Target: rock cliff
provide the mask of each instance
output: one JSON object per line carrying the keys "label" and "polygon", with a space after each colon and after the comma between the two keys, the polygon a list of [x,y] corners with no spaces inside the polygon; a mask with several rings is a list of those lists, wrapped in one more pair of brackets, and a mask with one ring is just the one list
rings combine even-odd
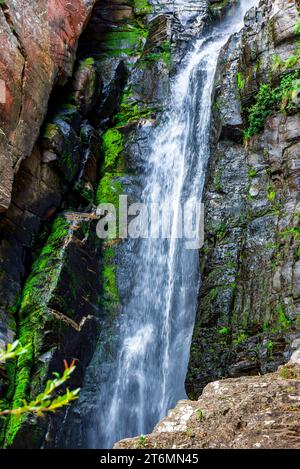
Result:
{"label": "rock cliff", "polygon": [[46,115],[49,97],[54,85],[65,83],[71,75],[76,52],[78,39],[88,19],[95,0],[77,0],[69,3],[59,0],[44,0],[37,2],[24,2],[20,0],[1,1],[0,10],[0,34],[1,39],[0,62],[0,78],[4,83],[3,98],[1,104],[0,127],[1,125],[0,142],[1,147],[0,162],[0,211],[6,210],[10,205],[13,180],[22,160],[30,156],[39,133],[40,127]]}
{"label": "rock cliff", "polygon": [[282,2],[261,1],[257,9],[253,8],[246,16],[244,29],[230,39],[221,54],[215,84],[212,150],[205,193],[206,221],[206,242],[201,254],[202,283],[199,295],[199,306],[191,352],[190,370],[187,379],[187,389],[190,396],[197,397],[208,382],[226,376],[237,376],[270,372],[286,361],[292,352],[292,342],[299,337],[299,177],[298,150],[300,137],[299,116],[299,101],[296,96],[299,76],[299,38],[297,27],[299,20],[298,4],[294,1]]}
{"label": "rock cliff", "polygon": [[[96,204],[103,202],[117,203],[118,195],[125,192],[133,202],[140,194],[143,161],[149,153],[148,138],[167,105],[170,82],[189,46],[190,40],[199,36],[227,13],[237,0],[188,0],[178,7],[168,0],[28,1],[8,0],[0,3],[0,78],[5,82],[5,99],[0,105],[0,345],[17,338],[29,347],[28,352],[14,363],[0,369],[0,389],[5,405],[19,406],[23,398],[37,394],[53,371],[60,371],[64,359],[78,358],[77,371],[70,385],[83,387],[78,402],[65,414],[38,421],[31,417],[6,419],[1,428],[1,441],[7,447],[86,447],[97,404],[99,360],[108,375],[118,347],[117,329],[120,305],[131,292],[130,257],[124,251],[122,242],[100,242],[96,235]],[[197,400],[207,383],[226,377],[238,378],[208,385],[199,401],[181,403],[174,416],[183,414],[184,426],[176,429],[166,421],[166,428],[175,434],[156,434],[147,439],[147,445],[190,447],[244,447],[280,445],[281,430],[286,421],[290,432],[284,441],[287,446],[296,446],[296,411],[299,372],[298,365],[290,365],[262,378],[239,376],[273,372],[286,361],[299,345],[300,252],[299,235],[299,104],[297,93],[299,54],[299,5],[297,1],[274,2],[262,0],[258,9],[252,9],[246,17],[244,30],[232,37],[221,53],[215,84],[212,150],[205,190],[206,220],[206,241],[200,256],[202,282],[186,387],[190,397]],[[256,395],[251,384],[263,390],[252,422],[249,403]],[[218,439],[206,427],[216,428],[218,417],[224,419],[224,435]],[[247,400],[234,410],[231,405],[241,387]],[[277,407],[267,408],[264,401],[278,395]],[[265,424],[273,431],[269,444],[263,439]],[[221,407],[218,388],[227,393],[228,401]],[[239,439],[244,424],[248,429],[247,438]],[[259,436],[250,432],[256,422]],[[136,440],[119,446],[137,445]]]}

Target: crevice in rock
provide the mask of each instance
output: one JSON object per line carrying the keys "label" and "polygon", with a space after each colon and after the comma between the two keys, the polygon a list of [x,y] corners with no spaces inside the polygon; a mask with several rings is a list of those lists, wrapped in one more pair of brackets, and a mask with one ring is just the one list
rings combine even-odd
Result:
{"label": "crevice in rock", "polygon": [[14,36],[18,44],[19,51],[20,51],[25,60],[27,56],[26,51],[18,34],[15,28],[15,26],[8,6],[7,3],[1,3],[0,6],[3,12],[8,26],[10,30]]}

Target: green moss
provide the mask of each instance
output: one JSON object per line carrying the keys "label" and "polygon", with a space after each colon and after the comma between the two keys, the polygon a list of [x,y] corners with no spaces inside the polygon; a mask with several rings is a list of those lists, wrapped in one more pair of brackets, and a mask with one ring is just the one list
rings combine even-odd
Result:
{"label": "green moss", "polygon": [[[118,216],[119,198],[124,192],[122,183],[119,179],[122,175],[120,168],[124,169],[124,163],[121,159],[121,154],[123,150],[124,143],[124,139],[122,134],[117,127],[108,129],[103,135],[102,140],[102,149],[104,157],[104,161],[101,170],[102,175],[97,189],[96,198],[96,204],[98,205],[106,203],[113,204],[117,212],[117,218]],[[108,314],[113,314],[119,308],[119,295],[117,281],[117,268],[114,261],[115,257],[115,249],[109,244],[118,241],[108,234],[108,239],[103,246],[103,263],[101,271],[103,291],[101,302],[104,309]]]}
{"label": "green moss", "polygon": [[149,3],[148,0],[133,0],[134,12],[135,10],[136,15],[143,15],[150,14],[152,11],[152,7]]}
{"label": "green moss", "polygon": [[241,344],[247,340],[248,336],[248,335],[245,331],[241,330],[241,331],[236,332],[233,337],[233,344],[237,346]]}
{"label": "green moss", "polygon": [[89,204],[94,202],[94,196],[95,198],[94,190],[93,188],[82,180],[78,181],[77,181],[74,187],[74,190]]}
{"label": "green moss", "polygon": [[253,168],[249,168],[248,173],[248,177],[250,178],[254,178],[256,177],[258,172],[257,170]]}
{"label": "green moss", "polygon": [[300,70],[296,70],[296,71],[287,75],[283,77],[277,90],[279,98],[280,103],[279,104],[280,110],[288,113],[292,113],[296,111],[297,107],[293,101],[292,96],[293,98],[293,93],[298,91],[300,87],[299,84],[300,74]]}
{"label": "green moss", "polygon": [[273,71],[280,70],[280,69],[287,70],[291,68],[293,68],[299,63],[300,59],[300,43],[298,42],[293,54],[292,54],[285,60],[282,59],[279,55],[280,54],[275,54],[273,58],[273,65],[272,67]]}
{"label": "green moss", "polygon": [[215,232],[216,237],[219,242],[223,240],[227,232],[227,227],[226,223],[222,222],[216,227]]}
{"label": "green moss", "polygon": [[297,369],[292,365],[283,365],[279,370],[279,377],[283,379],[290,380],[298,380],[300,379],[300,375]]}
{"label": "green moss", "polygon": [[[154,117],[160,109],[151,106],[147,103],[143,103],[140,99],[136,99],[134,95],[134,91],[132,86],[129,86],[124,90],[118,111],[114,117],[115,126],[119,128],[138,121],[141,119],[145,119]],[[156,48],[155,52],[147,52],[143,54],[135,66],[140,69],[144,69],[152,66],[153,63],[162,60],[169,68],[171,64],[171,60],[170,41],[164,41]]]}
{"label": "green moss", "polygon": [[250,109],[248,116],[248,121],[249,125],[244,134],[246,139],[250,138],[264,129],[266,119],[276,111],[280,110],[290,113],[296,111],[296,106],[293,102],[292,97],[293,93],[299,89],[300,70],[299,70],[284,76],[281,80],[279,86],[275,88],[272,88],[271,84],[262,84],[259,89],[258,93],[256,96],[254,105]]}
{"label": "green moss", "polygon": [[119,196],[124,193],[122,183],[117,179],[118,175],[110,173],[106,173],[101,179],[97,190],[96,199],[96,204],[98,205],[108,203],[115,205],[116,210],[119,206]]}
{"label": "green moss", "polygon": [[66,168],[69,169],[72,174],[76,172],[77,167],[73,159],[73,157],[71,153],[63,152],[60,157],[61,161]]}
{"label": "green moss", "polygon": [[240,91],[242,91],[245,87],[246,82],[245,81],[241,72],[238,72],[237,75],[237,86]]}
{"label": "green moss", "polygon": [[217,192],[222,192],[223,190],[222,179],[222,175],[220,171],[215,171],[215,173],[212,184],[213,184],[213,189]]}
{"label": "green moss", "polygon": [[152,12],[152,8],[147,0],[129,0],[131,5],[133,8],[134,15],[129,18],[121,19],[115,22],[114,28],[104,34],[99,40],[101,43],[101,58],[110,57],[129,58],[128,63],[129,67],[132,63],[131,58],[141,54],[148,34],[148,32],[145,26],[145,16]]}
{"label": "green moss", "polygon": [[257,95],[255,104],[251,108],[249,114],[249,126],[245,133],[245,137],[248,138],[258,133],[264,129],[265,122],[268,117],[272,115],[274,108],[277,96],[275,90],[273,90],[269,84],[262,84]]}
{"label": "green moss", "polygon": [[[78,65],[78,71],[87,70],[89,71],[88,82],[86,86],[87,88],[87,92],[91,95],[93,95],[95,91],[97,77],[97,73],[96,62],[94,58],[90,57],[80,61]],[[73,101],[74,99],[74,94],[72,93],[71,92],[70,97]]]}
{"label": "green moss", "polygon": [[136,101],[133,95],[131,86],[124,91],[119,109],[117,113],[114,118],[114,123],[115,121],[117,127],[122,127],[130,123],[135,122],[143,118],[148,118],[155,114],[157,111],[150,107],[141,103]]}
{"label": "green moss", "polygon": [[103,278],[103,284],[104,296],[105,300],[106,300],[118,303],[119,301],[119,294],[117,285],[116,266],[114,265],[109,265],[105,264],[102,272]]}
{"label": "green moss", "polygon": [[87,68],[91,68],[94,64],[95,66],[95,59],[91,57],[85,59],[80,61],[78,66],[79,70]]}
{"label": "green moss", "polygon": [[298,313],[295,320],[295,326],[297,331],[300,331],[300,314]]}
{"label": "green moss", "polygon": [[269,340],[266,345],[266,346],[268,353],[269,356],[272,356],[274,347],[274,344],[272,340]]}
{"label": "green moss", "polygon": [[203,421],[205,417],[204,418],[204,413],[202,409],[200,408],[198,408],[197,411],[197,419],[199,422]]}
{"label": "green moss", "polygon": [[300,227],[291,227],[286,230],[281,232],[280,235],[282,237],[293,237],[296,241],[300,236]]}
{"label": "green moss", "polygon": [[278,305],[277,309],[278,321],[282,328],[287,328],[291,325],[291,321],[288,319],[285,313],[285,309],[284,309],[283,305]]}
{"label": "green moss", "polygon": [[101,301],[103,307],[106,312],[111,315],[118,311],[120,303],[120,299],[118,286],[117,279],[117,266],[115,260],[116,253],[115,248],[111,246],[109,241],[106,241],[103,246],[103,256],[102,277],[103,293]]}
{"label": "green moss", "polygon": [[213,16],[217,15],[215,14],[223,11],[222,10],[226,8],[230,5],[229,0],[221,0],[215,3],[211,3],[209,4],[209,8],[210,12],[214,15]]}
{"label": "green moss", "polygon": [[147,36],[147,32],[142,22],[137,21],[133,24],[129,24],[118,27],[115,31],[111,31],[106,33],[103,39],[103,45],[104,51],[102,57],[108,56],[109,57],[130,57],[137,54],[141,54]]}
{"label": "green moss", "polygon": [[276,196],[276,192],[273,187],[273,186],[269,185],[271,186],[268,186],[267,191],[267,197],[268,199],[272,204],[275,200]]}
{"label": "green moss", "polygon": [[[31,397],[30,393],[36,396],[48,373],[48,364],[37,365],[37,359],[41,354],[45,344],[45,330],[54,330],[58,333],[58,329],[66,326],[55,322],[55,327],[52,322],[56,321],[48,307],[49,301],[57,285],[62,267],[67,267],[64,261],[66,241],[73,226],[73,222],[60,215],[54,222],[51,233],[39,256],[33,265],[31,274],[26,282],[23,290],[19,312],[18,338],[22,345],[27,347],[27,352],[19,357],[15,365],[15,369],[10,371],[13,385],[9,395],[13,409],[19,407],[24,399]],[[5,447],[11,446],[20,427],[26,418],[25,416],[12,416],[8,419],[5,438]],[[73,271],[68,268],[69,290],[76,300],[76,287],[78,280]],[[65,307],[71,317],[71,310],[67,303]],[[57,298],[57,300],[63,304],[64,299]],[[55,342],[51,348],[55,350]],[[84,225],[79,227],[84,231]]]}
{"label": "green moss", "polygon": [[140,43],[141,38],[139,29],[133,27],[124,31],[113,31],[106,33],[105,38],[106,49],[116,50],[133,49]]}
{"label": "green moss", "polygon": [[126,125],[130,123],[136,122],[143,118],[151,118],[156,112],[156,110],[143,107],[141,104],[136,103],[129,106],[125,105],[121,106],[119,111],[115,118],[117,126],[121,127]]}
{"label": "green moss", "polygon": [[285,63],[285,67],[288,68],[293,68],[299,62],[300,58],[298,55],[296,55],[292,54],[287,60]]}
{"label": "green moss", "polygon": [[231,332],[230,331],[229,327],[222,327],[222,328],[218,330],[218,333],[221,335],[227,335]]}
{"label": "green moss", "polygon": [[43,133],[43,138],[51,140],[56,136],[59,131],[59,128],[57,124],[52,123],[48,123],[45,128],[45,129]]}
{"label": "green moss", "polygon": [[32,267],[31,275],[30,276],[25,284],[22,295],[21,307],[20,311],[21,317],[26,317],[27,313],[27,306],[32,307],[33,304],[40,304],[41,299],[40,294],[42,292],[47,294],[49,292],[49,288],[47,288],[45,293],[45,282],[47,282],[49,286],[56,281],[56,272],[53,272],[53,260],[62,254],[59,248],[64,238],[68,235],[70,226],[66,219],[62,215],[54,221],[52,232],[46,244],[43,248],[38,258],[35,262]]}
{"label": "green moss", "polygon": [[104,251],[103,257],[105,262],[107,262],[112,261],[115,257],[115,252],[114,248],[110,247],[106,247]]}
{"label": "green moss", "polygon": [[165,63],[168,68],[170,68],[171,64],[171,46],[169,41],[167,39],[157,46],[157,51],[153,52],[148,52],[142,55],[142,56],[138,64],[139,68],[146,68],[150,65],[155,62],[162,61]]}
{"label": "green moss", "polygon": [[210,290],[209,295],[210,300],[213,301],[217,298],[218,294],[218,288],[214,288]]}
{"label": "green moss", "polygon": [[262,327],[262,332],[267,332],[269,330],[270,326],[269,320],[264,320]]}
{"label": "green moss", "polygon": [[[25,284],[22,294],[19,316],[20,323],[18,330],[18,339],[23,346],[27,346],[27,353],[19,357],[16,366],[12,407],[15,408],[21,405],[23,400],[28,396],[31,380],[31,375],[34,358],[39,356],[43,339],[43,328],[49,317],[49,312],[46,306],[48,300],[56,284],[61,266],[60,260],[63,252],[61,245],[69,232],[70,224],[65,218],[61,216],[56,219],[53,225],[52,232],[46,244],[32,267],[31,274]],[[25,417],[23,416],[10,416],[8,423],[5,443],[6,447],[11,445]]]}
{"label": "green moss", "polygon": [[[23,399],[27,396],[29,388],[31,376],[31,369],[33,358],[33,348],[31,343],[27,353],[25,357],[24,355],[22,362],[20,359],[18,362],[17,375],[17,379],[14,396],[13,408],[16,408],[22,405]],[[9,420],[8,429],[7,427],[5,438],[5,447],[8,447],[12,445],[15,437],[25,419],[25,416],[18,416],[12,415]]]}
{"label": "green moss", "polygon": [[283,67],[284,67],[284,62],[279,55],[279,54],[275,53],[272,60],[272,71],[275,72],[279,69]]}
{"label": "green moss", "polygon": [[102,148],[104,156],[104,160],[103,169],[106,170],[109,168],[115,168],[118,162],[118,158],[123,149],[124,143],[123,136],[117,128],[107,129],[102,138]]}

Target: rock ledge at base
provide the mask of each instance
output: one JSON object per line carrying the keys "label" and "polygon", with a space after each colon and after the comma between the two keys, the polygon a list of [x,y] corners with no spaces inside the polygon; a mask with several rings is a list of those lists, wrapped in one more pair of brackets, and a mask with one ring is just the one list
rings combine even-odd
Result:
{"label": "rock ledge at base", "polygon": [[299,448],[300,442],[300,349],[293,354],[289,363],[280,367],[276,372],[260,376],[252,376],[216,381],[207,385],[198,401],[180,401],[174,409],[170,411],[168,416],[156,426],[153,433],[143,438],[137,438],[122,440],[115,445],[115,449],[149,449],[154,448],[181,449],[192,448],[196,449],[215,448],[247,449],[264,448],[272,449],[283,448]]}

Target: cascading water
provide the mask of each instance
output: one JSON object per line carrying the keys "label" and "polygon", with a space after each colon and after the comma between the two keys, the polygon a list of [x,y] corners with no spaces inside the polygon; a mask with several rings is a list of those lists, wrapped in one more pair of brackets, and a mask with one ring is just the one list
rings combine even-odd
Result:
{"label": "cascading water", "polygon": [[185,249],[185,241],[178,237],[178,222],[181,215],[179,206],[193,199],[201,200],[204,185],[206,164],[209,156],[209,142],[211,111],[211,98],[214,78],[219,52],[231,34],[241,28],[243,16],[247,9],[256,4],[257,0],[245,0],[240,3],[233,15],[214,31],[213,36],[197,41],[181,66],[181,70],[172,82],[170,107],[151,136],[153,142],[146,172],[142,202],[149,206],[152,202],[171,206],[173,213],[172,233],[170,239],[145,239],[140,241],[139,251],[130,269],[136,273],[130,298],[123,308],[119,329],[120,346],[114,373],[102,383],[98,396],[96,423],[89,435],[89,447],[109,448],[119,439],[150,432],[156,424],[178,400],[185,397],[184,384],[197,303],[197,293],[199,286],[199,251]]}

